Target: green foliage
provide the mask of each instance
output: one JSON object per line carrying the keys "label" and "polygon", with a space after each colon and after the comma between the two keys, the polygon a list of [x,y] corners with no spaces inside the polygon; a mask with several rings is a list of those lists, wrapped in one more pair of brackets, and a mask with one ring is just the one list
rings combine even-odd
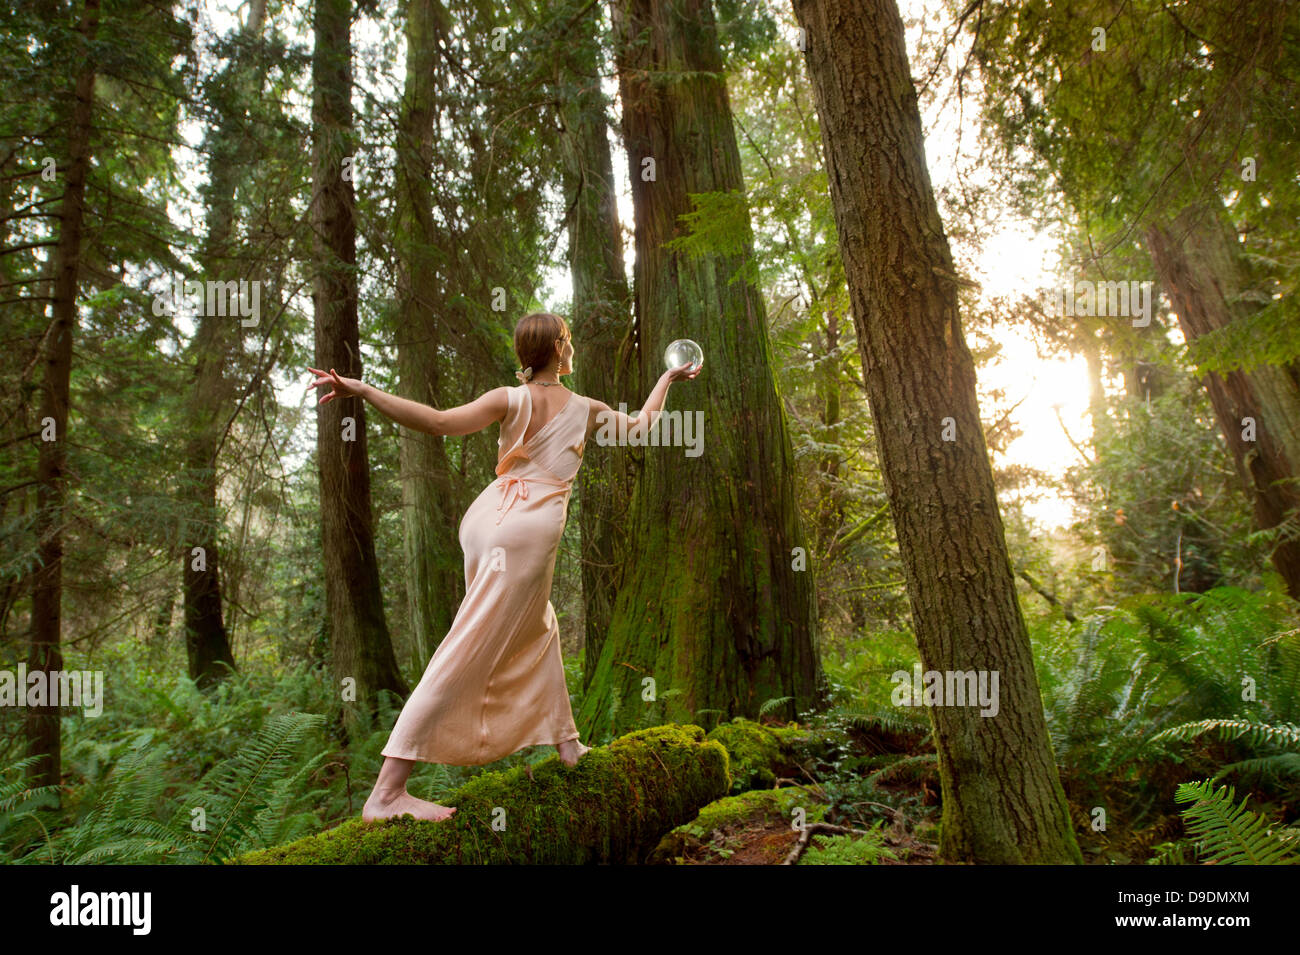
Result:
{"label": "green foliage", "polygon": [[[710,255],[729,256],[744,256],[752,245],[748,198],[741,192],[721,193],[690,193],[692,209],[679,217],[687,232],[664,243],[665,249],[686,253],[698,258]],[[748,284],[758,284],[760,280],[755,259],[749,257],[730,279],[731,284],[741,280]]]}
{"label": "green foliage", "polygon": [[[1073,625],[1052,624],[1034,634],[1040,682],[1055,752],[1064,764],[1086,776],[1117,772],[1161,751],[1174,736],[1157,736],[1161,731],[1188,721],[1256,716],[1258,722],[1290,721],[1300,716],[1300,643],[1290,632],[1294,624],[1293,611],[1284,598],[1221,587],[1201,595],[1152,595],[1130,598]],[[1249,679],[1256,699],[1243,702],[1243,681]]]}
{"label": "green foliage", "polygon": [[1294,828],[1284,833],[1275,832],[1264,817],[1246,809],[1246,798],[1234,808],[1234,790],[1230,786],[1217,789],[1208,781],[1180,784],[1175,797],[1179,803],[1192,803],[1183,813],[1191,836],[1202,841],[1197,853],[1205,860],[1224,865],[1297,864],[1300,860],[1297,848],[1300,844],[1300,830]]}
{"label": "green foliage", "polygon": [[817,834],[812,837],[812,844],[799,861],[798,865],[878,865],[882,859],[897,859],[897,855],[884,844],[881,829],[885,823],[881,821],[872,826],[869,836],[849,834],[835,835]]}
{"label": "green foliage", "polygon": [[1202,385],[1188,374],[1170,367],[1166,388],[1148,402],[1136,400],[1123,401],[1094,437],[1095,460],[1072,471],[1068,479],[1076,499],[1092,517],[1081,533],[1088,545],[1105,547],[1105,575],[1120,594],[1152,590],[1201,592],[1222,585],[1250,586],[1259,584],[1259,571],[1268,551],[1244,532],[1252,525],[1249,504]]}
{"label": "green foliage", "polygon": [[304,753],[310,731],[322,728],[324,717],[300,713],[274,716],[231,757],[216,766],[192,787],[169,797],[170,782],[162,762],[167,749],[159,744],[159,732],[151,728],[137,731],[125,755],[117,761],[94,803],[76,825],[59,829],[17,861],[74,864],[114,863],[118,864],[174,862],[192,864],[216,862],[245,851],[274,844],[320,826],[320,818],[309,808],[318,804],[323,791],[310,787],[310,779],[327,753]]}

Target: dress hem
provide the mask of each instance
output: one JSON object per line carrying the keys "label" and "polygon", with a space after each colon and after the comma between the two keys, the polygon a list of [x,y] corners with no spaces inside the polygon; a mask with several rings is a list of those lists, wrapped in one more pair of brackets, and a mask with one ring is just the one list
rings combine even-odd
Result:
{"label": "dress hem", "polygon": [[487,765],[505,758],[524,749],[535,746],[557,746],[566,742],[580,739],[580,733],[576,733],[556,741],[547,740],[525,743],[510,753],[505,754],[486,761],[474,762],[466,762],[455,760],[440,759],[416,754],[409,755],[390,752],[387,746],[382,750],[380,755],[385,757],[433,764],[459,766],[476,766]]}

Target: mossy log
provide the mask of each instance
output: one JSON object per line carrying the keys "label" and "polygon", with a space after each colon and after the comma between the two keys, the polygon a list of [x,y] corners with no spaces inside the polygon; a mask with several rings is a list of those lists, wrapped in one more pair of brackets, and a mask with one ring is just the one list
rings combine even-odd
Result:
{"label": "mossy log", "polygon": [[754,789],[772,789],[778,777],[797,778],[800,762],[823,754],[827,747],[826,742],[808,729],[797,726],[771,727],[743,718],[736,718],[715,728],[706,738],[720,742],[728,751],[733,779],[732,795]]}
{"label": "mossy log", "polygon": [[696,817],[702,807],[726,795],[731,785],[728,754],[719,742],[706,740],[702,727],[676,724],[635,731],[585,754],[574,768],[566,767],[554,756],[533,766],[531,779],[523,766],[481,774],[439,802],[458,809],[450,819],[438,822],[419,821],[410,816],[369,824],[357,819],[317,835],[231,859],[231,864],[528,864],[641,863],[669,830]]}
{"label": "mossy log", "polygon": [[712,839],[716,831],[748,824],[768,825],[780,822],[794,826],[797,810],[803,810],[798,821],[805,825],[823,821],[826,804],[800,786],[780,789],[752,790],[722,799],[703,808],[694,820],[675,828],[665,836],[647,858],[648,864],[678,864],[688,852],[697,852]]}

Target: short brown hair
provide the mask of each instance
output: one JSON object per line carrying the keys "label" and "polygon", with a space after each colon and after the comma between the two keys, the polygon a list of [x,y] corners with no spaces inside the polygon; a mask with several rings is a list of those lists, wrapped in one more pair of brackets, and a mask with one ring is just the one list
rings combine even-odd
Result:
{"label": "short brown hair", "polygon": [[514,331],[514,348],[522,370],[531,368],[534,374],[539,373],[549,365],[555,353],[554,346],[557,340],[569,336],[569,328],[563,317],[551,312],[537,312],[526,315],[519,320]]}

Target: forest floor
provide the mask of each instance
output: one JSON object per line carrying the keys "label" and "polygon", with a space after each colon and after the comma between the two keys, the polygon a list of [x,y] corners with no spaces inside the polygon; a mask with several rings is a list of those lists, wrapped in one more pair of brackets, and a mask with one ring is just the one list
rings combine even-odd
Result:
{"label": "forest floor", "polygon": [[[744,821],[714,830],[712,841],[686,849],[680,865],[781,865],[799,840],[800,833],[792,829],[787,821],[758,819]],[[886,838],[885,842],[897,858],[880,860],[882,865],[926,865],[934,863],[938,847],[909,835],[896,839]]]}

